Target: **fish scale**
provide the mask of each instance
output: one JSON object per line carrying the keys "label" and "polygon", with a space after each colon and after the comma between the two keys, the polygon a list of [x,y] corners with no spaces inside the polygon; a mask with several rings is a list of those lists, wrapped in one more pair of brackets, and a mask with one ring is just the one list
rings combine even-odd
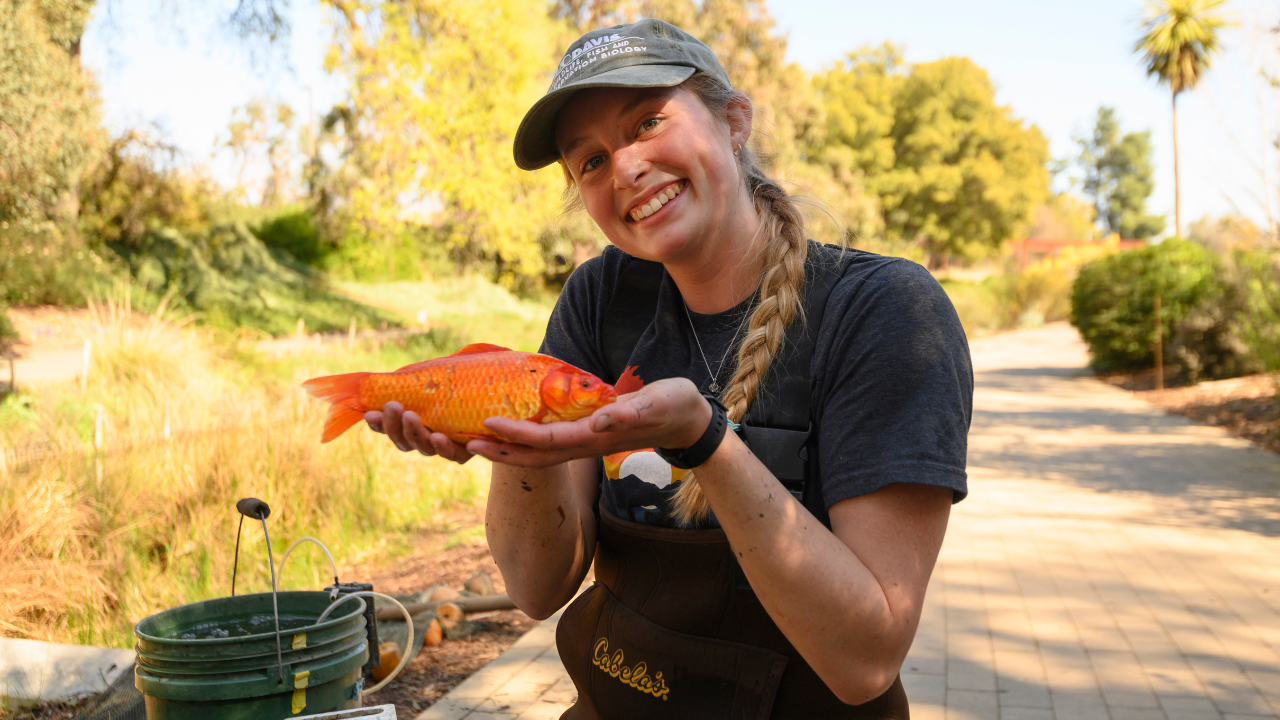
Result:
{"label": "fish scale", "polygon": [[311,379],[302,385],[308,392],[332,404],[322,440],[328,442],[359,421],[365,411],[382,409],[391,400],[418,414],[427,429],[444,434],[459,443],[473,437],[497,437],[483,426],[484,419],[496,416],[545,422],[579,419],[617,398],[614,388],[594,376],[557,359],[535,353],[518,352],[486,344],[469,345],[454,355],[416,363],[391,373],[355,373]]}

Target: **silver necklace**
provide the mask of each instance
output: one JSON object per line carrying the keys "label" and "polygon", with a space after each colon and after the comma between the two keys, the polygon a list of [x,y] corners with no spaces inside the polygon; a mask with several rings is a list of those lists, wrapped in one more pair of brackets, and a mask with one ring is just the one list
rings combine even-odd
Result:
{"label": "silver necklace", "polygon": [[[702,348],[694,326],[690,312],[686,303],[682,300],[688,321],[694,338],[711,380],[709,387],[710,393],[719,395],[720,389],[718,382],[718,372],[722,369],[729,353],[733,350],[738,334],[743,326],[741,320],[737,328],[717,366],[717,372],[712,372],[711,367]],[[744,321],[746,316],[744,313]]]}

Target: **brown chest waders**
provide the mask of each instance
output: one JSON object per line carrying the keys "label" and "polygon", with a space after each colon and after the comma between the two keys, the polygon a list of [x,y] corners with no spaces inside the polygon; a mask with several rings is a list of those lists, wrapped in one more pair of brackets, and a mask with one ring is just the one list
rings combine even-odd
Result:
{"label": "brown chest waders", "polygon": [[[899,678],[883,696],[857,707],[842,703],[802,658],[760,604],[739,567],[722,529],[675,529],[625,521],[601,507],[595,563],[596,583],[566,609],[557,629],[557,646],[562,660],[579,693],[578,702],[562,716],[566,720],[664,718],[778,720],[830,718],[865,720],[907,720],[908,702]],[[817,453],[810,417],[810,359],[826,299],[847,263],[832,250],[811,242],[804,301],[807,323],[794,323],[740,432],[752,451],[805,507],[829,528],[830,524],[818,482],[808,482]],[[622,373],[642,335],[653,332],[660,294],[674,287],[660,264],[632,259],[623,269],[601,325],[602,351],[615,377]]]}

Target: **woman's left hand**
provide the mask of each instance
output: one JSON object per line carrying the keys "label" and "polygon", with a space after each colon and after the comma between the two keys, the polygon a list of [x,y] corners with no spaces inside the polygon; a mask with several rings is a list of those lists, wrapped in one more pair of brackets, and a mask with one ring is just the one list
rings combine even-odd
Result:
{"label": "woman's left hand", "polygon": [[711,407],[691,381],[683,378],[673,378],[654,382],[633,393],[620,396],[617,401],[595,411],[591,416],[574,421],[543,424],[500,417],[485,420],[486,428],[512,441],[506,442],[478,439],[467,443],[467,451],[503,464],[538,468],[547,467],[575,459],[600,457],[618,452],[655,447],[683,448],[690,446],[699,439],[711,420]]}

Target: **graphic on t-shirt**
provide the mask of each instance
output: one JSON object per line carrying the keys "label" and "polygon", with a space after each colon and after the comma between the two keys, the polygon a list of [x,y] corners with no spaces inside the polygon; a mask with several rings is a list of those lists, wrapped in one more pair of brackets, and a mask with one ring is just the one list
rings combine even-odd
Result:
{"label": "graphic on t-shirt", "polygon": [[649,448],[610,455],[603,458],[606,478],[602,492],[605,498],[605,506],[613,509],[619,517],[637,522],[656,524],[669,524],[669,510],[668,501],[680,483],[687,478],[690,471],[673,467]]}

